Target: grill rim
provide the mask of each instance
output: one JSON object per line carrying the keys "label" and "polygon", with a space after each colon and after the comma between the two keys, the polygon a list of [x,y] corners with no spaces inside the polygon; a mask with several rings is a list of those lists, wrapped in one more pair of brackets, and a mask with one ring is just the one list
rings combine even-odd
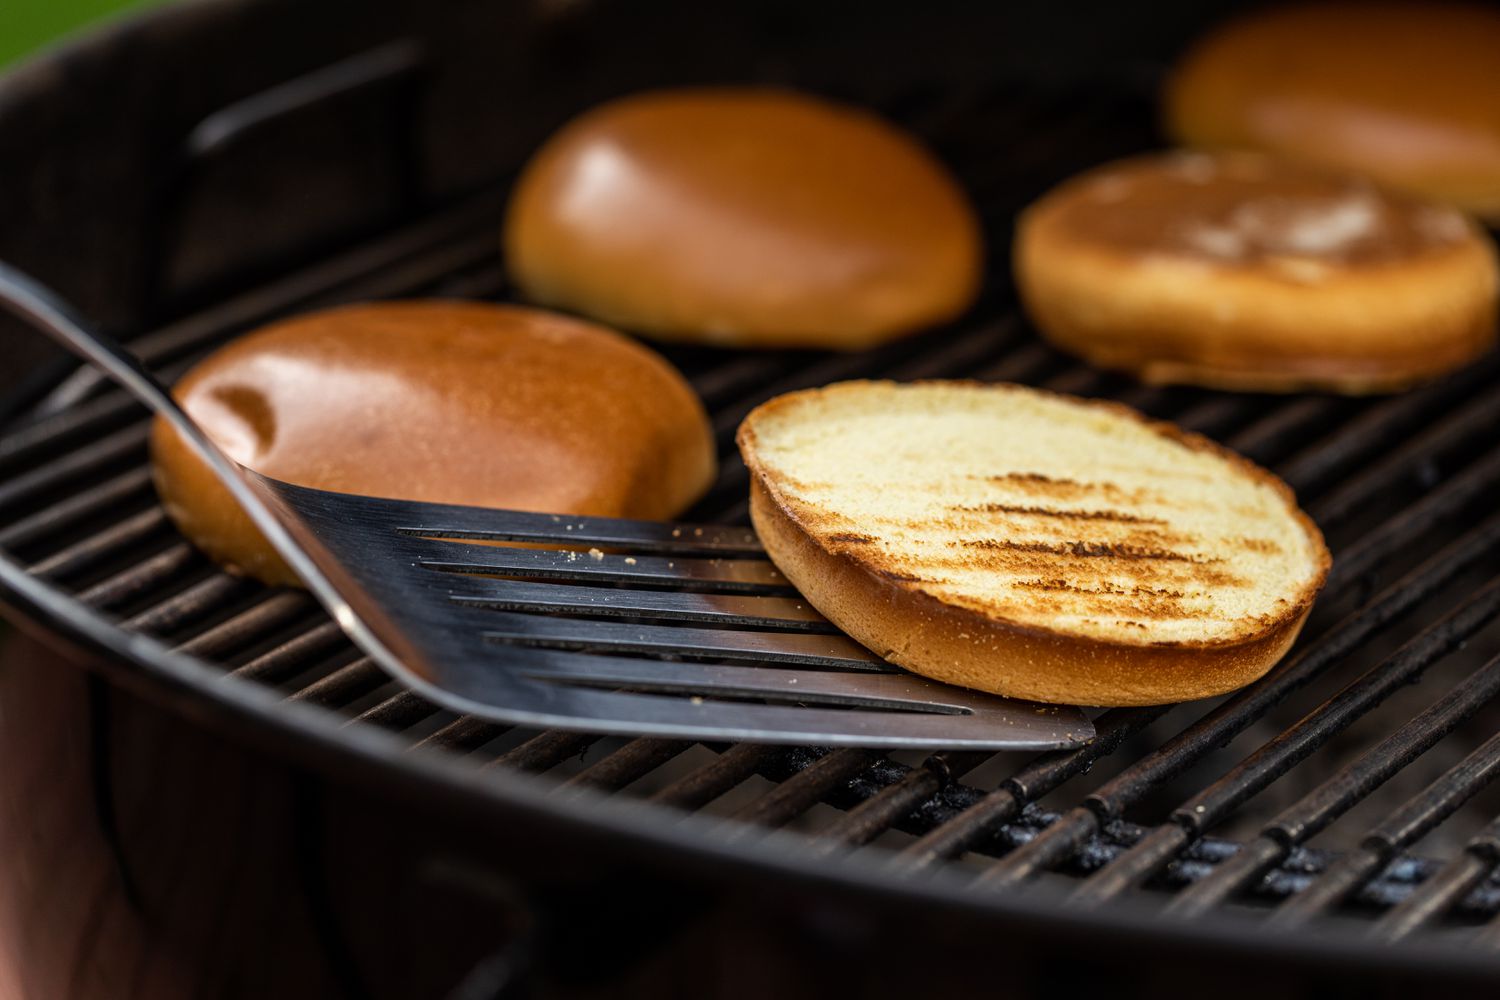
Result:
{"label": "grill rim", "polygon": [[[315,706],[290,704],[272,690],[228,680],[215,665],[172,651],[154,639],[126,631],[44,581],[37,580],[0,552],[0,608],[88,655],[90,670],[198,724],[225,723],[214,731],[293,764],[316,764],[327,773],[343,773],[370,790],[393,791],[398,777],[402,796],[440,804],[456,813],[477,808],[500,825],[520,818],[553,825],[579,839],[612,838],[611,847],[678,871],[693,865],[709,877],[734,876],[746,884],[770,869],[802,883],[901,906],[919,902],[935,909],[922,913],[998,918],[1035,934],[1096,932],[1123,949],[1135,943],[1169,949],[1207,947],[1245,959],[1282,958],[1310,968],[1387,969],[1445,981],[1487,977],[1500,973],[1500,955],[1422,936],[1381,948],[1325,923],[1302,928],[1296,936],[1271,933],[1260,924],[1218,908],[1191,925],[1159,920],[1156,910],[1128,897],[1090,911],[1062,906],[1066,893],[1035,885],[1023,893],[970,892],[965,881],[941,870],[921,879],[894,879],[874,862],[855,857],[830,859],[822,853],[778,848],[802,844],[794,835],[776,832],[757,838],[718,839],[722,826],[695,814],[671,814],[672,825],[661,824],[660,810],[585,790],[574,796],[547,796],[555,787],[543,779],[496,768],[482,775],[469,764],[436,754],[413,754],[399,736],[372,726],[346,726],[344,717]],[[113,46],[122,35],[166,23],[186,11],[209,19],[254,4],[254,0],[201,0],[127,15],[0,78],[0,96],[21,100],[26,85],[43,92],[56,86],[46,73],[53,59],[73,58]]]}

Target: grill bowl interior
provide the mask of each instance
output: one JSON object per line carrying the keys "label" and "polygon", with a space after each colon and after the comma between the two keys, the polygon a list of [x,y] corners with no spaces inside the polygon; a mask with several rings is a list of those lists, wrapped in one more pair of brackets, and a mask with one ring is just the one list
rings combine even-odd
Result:
{"label": "grill bowl interior", "polygon": [[[380,2],[352,23],[334,3],[290,50],[229,60],[198,92],[161,97],[169,80],[240,38],[272,38],[293,15],[290,3],[214,3],[141,20],[56,58],[74,70],[72,90],[54,88],[40,64],[12,76],[0,107],[0,144],[50,138],[71,105],[106,127],[98,108],[129,57],[176,52],[159,73],[140,73],[111,104],[150,123],[90,180],[67,166],[84,152],[58,140],[0,167],[16,184],[74,183],[73,197],[12,208],[0,252],[63,289],[172,376],[234,334],[280,315],[340,302],[416,295],[511,299],[497,238],[510,176],[537,139],[575,110],[642,85],[720,79],[790,83],[874,107],[921,135],[959,175],[982,212],[990,251],[985,297],[960,323],[857,355],[665,348],[709,406],[723,462],[721,477],[691,518],[744,523],[747,481],[731,436],[748,409],[778,392],[857,377],[1003,379],[1122,401],[1223,441],[1285,477],[1328,535],[1336,571],[1296,650],[1273,675],[1238,696],[1174,707],[1104,712],[1093,747],[1038,757],[695,745],[513,730],[441,712],[390,682],[357,654],[304,594],[270,591],[219,572],[170,528],[149,486],[143,413],[86,373],[28,354],[8,395],[9,423],[0,439],[0,544],[49,595],[72,594],[98,614],[92,618],[10,586],[10,603],[73,640],[105,649],[138,688],[244,709],[265,741],[294,748],[293,734],[360,757],[376,780],[402,772],[454,798],[515,803],[735,863],[825,871],[874,893],[1013,920],[1022,910],[1073,926],[1192,939],[1191,915],[1261,948],[1326,947],[1373,931],[1401,944],[1383,959],[1488,964],[1497,934],[1500,789],[1486,784],[1500,757],[1487,663],[1500,649],[1493,489],[1500,477],[1495,358],[1409,395],[1356,400],[1316,395],[1276,397],[1148,387],[1085,367],[1043,345],[1015,306],[1007,252],[1013,214],[1051,184],[1092,163],[1158,146],[1153,93],[1163,59],[1211,13],[1163,8],[1157,22],[1130,30],[1106,19],[1066,36],[1039,11],[982,15],[942,7],[912,26],[882,5],[858,21],[773,6],[735,11],[709,26],[669,4],[514,7],[501,12]],[[129,651],[97,625],[111,619],[194,658]],[[623,37],[676,56],[630,60]],[[6,341],[34,352],[39,339],[5,330]],[[515,61],[503,65],[475,37],[490,38]],[[1310,939],[1276,933],[1296,923]]]}

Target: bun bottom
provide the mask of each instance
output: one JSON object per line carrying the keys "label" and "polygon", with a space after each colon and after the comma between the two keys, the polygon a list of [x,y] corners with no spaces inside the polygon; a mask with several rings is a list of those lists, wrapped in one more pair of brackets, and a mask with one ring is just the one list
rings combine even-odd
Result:
{"label": "bun bottom", "polygon": [[1227,693],[1260,678],[1281,659],[1297,637],[1311,608],[1264,633],[1239,643],[1128,645],[1027,628],[973,613],[896,584],[819,545],[774,500],[754,476],[749,501],[752,522],[773,562],[817,610],[863,645],[901,667],[939,681],[1010,697],[1040,702],[1095,706],[1135,706],[1175,703]]}
{"label": "bun bottom", "polygon": [[1487,244],[1472,240],[1441,256],[1395,265],[1345,270],[1313,284],[1252,270],[1217,269],[1189,261],[1131,259],[1089,250],[1035,232],[1017,245],[1017,281],[1030,316],[1049,341],[1099,367],[1126,371],[1152,384],[1190,384],[1229,390],[1280,392],[1323,390],[1353,395],[1395,391],[1429,381],[1470,363],[1488,351],[1496,339],[1496,265]]}

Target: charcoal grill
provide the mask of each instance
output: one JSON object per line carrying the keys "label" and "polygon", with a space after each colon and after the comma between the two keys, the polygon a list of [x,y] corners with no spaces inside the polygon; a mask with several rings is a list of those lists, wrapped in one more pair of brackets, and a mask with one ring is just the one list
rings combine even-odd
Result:
{"label": "charcoal grill", "polygon": [[1058,179],[1106,158],[1156,147],[1152,89],[1170,53],[1222,13],[1186,4],[1068,19],[1045,7],[864,5],[858,18],[789,4],[425,3],[414,0],[212,0],[143,15],[14,71],[0,88],[0,255],[58,288],[170,375],[233,335],[271,318],[342,301],[417,295],[510,298],[497,236],[510,176],[548,130],[599,99],[649,85],[734,79],[790,83],[874,107],[921,134],[958,173],[981,208],[992,252],[984,300],[960,323],[858,355],[669,348],[711,410],[724,470],[692,518],[744,523],[747,480],[730,438],[743,414],[774,393],[846,378],[979,377],[1117,399],[1214,437],[1280,472],[1324,529],[1337,558],[1327,591],[1292,655],[1258,685],[1215,702],[1102,713],[1092,746],[1038,757],[730,746],[513,730],[445,713],[385,679],[301,593],[268,590],[221,573],[171,530],[148,483],[144,412],[16,327],[0,328],[7,359],[0,457],[0,583],[10,618],[47,642],[10,635],[0,670],[0,873],[17,889],[0,919],[26,947],[17,976],[38,996],[502,996],[530,984],[551,995],[902,995],[962,987],[1051,996],[1104,986],[1124,996],[1206,982],[1225,995],[1483,992],[1500,972],[1500,753],[1500,636],[1498,359],[1405,395],[1359,400],[1149,388],[1081,365],[1043,345],[1015,306],[1006,251],[1013,213]]}

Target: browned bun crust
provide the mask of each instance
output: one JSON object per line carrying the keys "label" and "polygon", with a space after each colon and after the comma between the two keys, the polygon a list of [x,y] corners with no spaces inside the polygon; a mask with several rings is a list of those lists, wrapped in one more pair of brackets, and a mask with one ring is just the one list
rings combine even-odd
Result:
{"label": "browned bun crust", "polygon": [[[533,309],[477,303],[418,301],[358,305],[298,316],[249,333],[201,361],[173,389],[178,400],[230,457],[263,474],[300,485],[373,496],[552,512],[659,519],[677,516],[706,490],[716,470],[712,437],[703,406],[684,379],[656,353],[603,327]],[[189,446],[163,420],[156,421],[151,438],[154,478],[164,506],[178,527],[212,557],[232,569],[280,585],[298,581]]]}
{"label": "browned bun crust", "polygon": [[751,484],[751,517],[756,531],[774,562],[813,605],[857,641],[897,664],[940,681],[1011,697],[1050,703],[1107,706],[1151,705],[1193,700],[1236,690],[1264,675],[1290,648],[1312,608],[1310,601],[1260,635],[1240,644],[1214,647],[1126,646],[1032,629],[979,616],[876,575],[843,554],[832,553],[812,539],[756,478]]}
{"label": "browned bun crust", "polygon": [[[1390,226],[1411,228],[1411,219],[1440,219],[1452,229],[1452,239],[1433,245],[1400,245],[1394,237],[1364,258],[1323,254],[1253,255],[1243,260],[1224,260],[1170,246],[1168,234],[1154,246],[1130,246],[1104,237],[1104,214],[1132,206],[1086,204],[1102,186],[1119,179],[1151,183],[1175,157],[1146,157],[1100,168],[1064,184],[1027,209],[1018,221],[1014,257],[1017,284],[1028,312],[1040,331],[1057,345],[1101,367],[1128,371],[1150,383],[1186,383],[1226,389],[1281,392],[1313,389],[1355,394],[1403,389],[1457,369],[1484,354],[1495,343],[1498,275],[1495,246],[1485,233],[1450,209],[1428,206],[1367,187],[1362,194]],[[1175,203],[1171,189],[1152,189],[1149,205],[1162,234],[1179,232],[1201,206]],[[1234,154],[1201,158],[1208,164],[1259,160],[1279,175],[1295,172],[1291,164]]]}
{"label": "browned bun crust", "polygon": [[813,606],[861,644],[901,666],[934,679],[1005,696],[1050,703],[1107,706],[1153,705],[1205,698],[1238,689],[1262,676],[1284,656],[1301,630],[1333,562],[1316,524],[1300,509],[1290,488],[1275,475],[1207,438],[1149,418],[1123,405],[1047,393],[1140,423],[1186,447],[1220,456],[1240,474],[1272,487],[1311,543],[1316,561],[1310,583],[1271,616],[1243,622],[1234,634],[1221,639],[1194,641],[1103,639],[1012,620],[944,601],[870,560],[868,546],[833,549],[819,541],[818,528],[800,515],[781,487],[779,477],[760,464],[754,424],[766,411],[794,404],[798,397],[871,383],[849,383],[777,397],[751,413],[741,426],[737,440],[751,474],[750,513],[754,528],[772,561]]}
{"label": "browned bun crust", "polygon": [[519,287],[535,302],[580,312],[658,339],[747,347],[863,348],[952,319],[969,307],[979,289],[982,251],[978,222],[962,190],[943,166],[912,137],[868,112],[806,95],[771,88],[723,87],[649,92],[610,102],[572,121],[545,144],[526,167],[515,188],[503,235],[508,266]]}
{"label": "browned bun crust", "polygon": [[1199,147],[1262,149],[1328,166],[1361,172],[1392,186],[1462,207],[1491,221],[1500,222],[1500,82],[1500,12],[1475,4],[1338,2],[1280,6],[1234,21],[1198,42],[1178,66],[1164,94],[1167,129],[1181,143]]}

